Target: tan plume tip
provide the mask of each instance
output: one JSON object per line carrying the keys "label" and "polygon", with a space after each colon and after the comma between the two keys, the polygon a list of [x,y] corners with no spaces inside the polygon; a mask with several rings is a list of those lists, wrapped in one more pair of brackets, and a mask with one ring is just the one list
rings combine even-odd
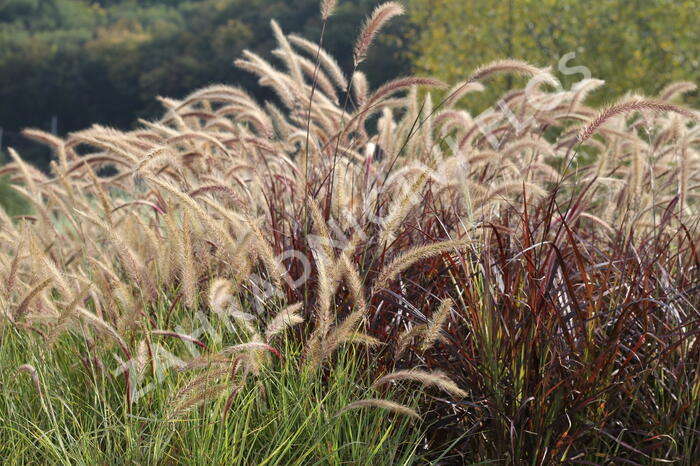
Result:
{"label": "tan plume tip", "polygon": [[410,408],[392,401],[380,399],[364,399],[349,404],[335,415],[338,416],[350,410],[366,407],[375,407],[385,409],[389,411],[415,418],[420,418],[419,414],[414,410]]}
{"label": "tan plume tip", "polygon": [[347,88],[348,84],[347,80],[335,59],[318,45],[298,36],[292,34],[287,37],[291,43],[302,49],[315,58],[325,70],[334,83],[340,88],[343,89]]}
{"label": "tan plume tip", "polygon": [[213,280],[210,286],[208,296],[210,308],[219,315],[225,313],[227,306],[230,304],[233,297],[233,285],[228,279],[218,278]]}
{"label": "tan plume tip", "polygon": [[692,82],[681,81],[670,84],[663,89],[659,94],[659,99],[666,101],[671,100],[684,94],[695,90],[698,88],[696,84]]}
{"label": "tan plume tip", "polygon": [[49,278],[43,281],[32,288],[25,296],[20,303],[15,313],[14,319],[17,320],[21,319],[27,310],[30,303],[39,293],[51,283],[51,279]]}
{"label": "tan plume tip", "polygon": [[375,283],[374,288],[375,291],[383,288],[403,271],[418,261],[439,255],[453,249],[457,249],[462,248],[468,244],[468,241],[462,240],[447,241],[439,242],[413,248],[398,256],[382,270]]}
{"label": "tan plume tip", "polygon": [[[218,384],[205,388],[196,392],[190,397],[177,399],[175,401],[175,406],[170,416],[171,419],[183,416],[198,407],[220,396],[223,392],[231,387],[230,382],[223,382]],[[238,388],[234,386],[234,390]]]}
{"label": "tan plume tip", "polygon": [[640,98],[633,98],[628,100],[624,100],[608,107],[601,112],[590,122],[581,129],[578,136],[578,141],[583,142],[590,138],[596,131],[601,126],[608,120],[618,115],[636,111],[647,110],[657,113],[672,112],[686,117],[692,120],[698,121],[698,117],[696,113],[686,108],[665,102],[652,99]]}
{"label": "tan plume tip", "polygon": [[336,0],[322,0],[321,5],[321,16],[323,20],[327,20],[333,13],[335,9],[336,5]]}
{"label": "tan plume tip", "polygon": [[423,186],[427,183],[428,177],[426,173],[422,173],[416,177],[400,196],[396,197],[394,201],[389,208],[389,213],[384,220],[379,240],[380,244],[391,244],[395,239],[395,233],[412,208],[422,200],[422,196],[417,194],[422,192]]}
{"label": "tan plume tip", "polygon": [[419,77],[401,77],[384,84],[375,91],[364,105],[364,113],[376,105],[380,101],[397,92],[405,90],[414,86],[446,87],[445,83],[439,80],[433,78]]}
{"label": "tan plume tip", "polygon": [[477,82],[464,81],[457,84],[450,89],[447,94],[448,97],[446,98],[445,103],[448,107],[451,106],[461,99],[465,94],[472,92],[482,92],[486,89],[481,83]]}
{"label": "tan plume tip", "polygon": [[287,329],[303,322],[304,318],[297,313],[302,309],[303,303],[300,302],[289,306],[278,313],[266,327],[265,335],[268,342],[275,336],[281,333]]}
{"label": "tan plume tip", "polygon": [[386,375],[377,380],[373,385],[375,388],[390,382],[405,380],[418,382],[425,386],[434,386],[458,398],[463,398],[467,396],[467,393],[459,388],[454,381],[453,381],[443,373],[439,371],[428,372],[416,369],[397,371]]}
{"label": "tan plume tip", "polygon": [[486,65],[481,66],[476,69],[468,81],[471,82],[482,80],[492,75],[502,73],[513,73],[526,76],[534,76],[546,72],[546,70],[536,67],[524,61],[511,59],[504,59],[492,62]]}
{"label": "tan plume tip", "polygon": [[275,348],[266,343],[258,342],[252,341],[254,342],[242,343],[226,347],[218,354],[233,354],[241,352],[245,352],[254,351],[264,350],[269,352],[275,355],[278,359],[282,359],[281,353]]}
{"label": "tan plume tip", "polygon": [[30,139],[37,141],[50,147],[54,150],[57,155],[63,169],[67,166],[67,158],[64,141],[60,138],[54,135],[35,128],[28,128],[21,131],[22,135]]}
{"label": "tan plume tip", "polygon": [[367,100],[369,85],[366,75],[362,71],[358,71],[353,74],[352,80],[353,89],[355,98],[357,102],[358,106],[363,106]]}
{"label": "tan plume tip", "polygon": [[433,317],[432,322],[427,327],[425,332],[424,341],[421,349],[424,351],[430,348],[436,341],[440,339],[440,333],[444,325],[448,320],[452,306],[452,299],[447,298],[442,301],[438,310]]}
{"label": "tan plume tip", "polygon": [[362,29],[355,46],[353,56],[355,66],[359,65],[366,58],[366,54],[374,39],[381,28],[389,21],[396,16],[404,14],[404,7],[399,2],[387,2],[376,7],[372,14],[363,25]]}

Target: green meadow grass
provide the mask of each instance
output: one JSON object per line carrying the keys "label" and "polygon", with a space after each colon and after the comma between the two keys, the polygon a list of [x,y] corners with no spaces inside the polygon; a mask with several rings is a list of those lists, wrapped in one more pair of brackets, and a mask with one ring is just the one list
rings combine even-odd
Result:
{"label": "green meadow grass", "polygon": [[[340,413],[350,402],[380,396],[370,386],[369,371],[371,367],[365,355],[351,348],[341,351],[330,366],[320,371],[310,369],[303,363],[299,345],[281,339],[278,345],[282,357],[263,366],[258,377],[251,377],[235,397],[224,421],[222,415],[228,392],[180,417],[172,416],[173,394],[183,387],[192,375],[172,368],[148,373],[137,388],[153,386],[127,408],[124,377],[112,372],[120,366],[113,354],[117,348],[88,347],[82,337],[68,334],[60,337],[52,346],[26,336],[24,329],[5,325],[0,336],[0,454],[6,464],[257,464],[264,465],[309,464],[411,464],[418,461],[423,429],[420,421],[376,408],[364,408]],[[184,360],[188,355],[185,344],[176,337],[158,342],[163,348]],[[39,387],[35,386],[31,373],[17,369],[25,363],[36,368]],[[415,407],[416,398],[409,393],[403,397],[408,405]],[[104,370],[87,360],[102,360]]]}

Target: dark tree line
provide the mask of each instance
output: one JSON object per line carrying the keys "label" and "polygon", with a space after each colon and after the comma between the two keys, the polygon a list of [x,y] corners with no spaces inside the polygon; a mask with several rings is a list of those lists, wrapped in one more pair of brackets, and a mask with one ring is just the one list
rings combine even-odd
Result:
{"label": "dark tree line", "polygon": [[[45,165],[49,156],[46,151],[22,139],[18,132],[25,127],[37,127],[62,134],[97,123],[124,128],[130,128],[139,117],[156,117],[162,109],[155,96],[181,97],[200,86],[219,82],[241,84],[261,98],[268,97],[249,74],[236,68],[232,63],[245,48],[268,57],[273,44],[269,21],[274,17],[285,31],[300,33],[312,40],[317,40],[320,32],[319,0],[4,0],[0,5],[0,126],[3,130],[2,145],[16,147],[40,165]],[[327,29],[325,44],[346,69],[350,70],[353,40],[364,17],[379,2],[375,0],[347,0],[341,2]],[[408,64],[400,58],[399,50],[406,48],[401,39],[406,23],[399,21],[388,28],[363,69],[374,84],[408,71]]]}

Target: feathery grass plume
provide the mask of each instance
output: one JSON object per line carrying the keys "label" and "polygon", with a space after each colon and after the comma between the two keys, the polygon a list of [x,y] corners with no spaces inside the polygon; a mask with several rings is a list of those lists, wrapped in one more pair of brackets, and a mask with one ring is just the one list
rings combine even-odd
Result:
{"label": "feathery grass plume", "polygon": [[634,97],[630,99],[624,99],[617,103],[610,106],[602,111],[592,120],[589,123],[582,127],[578,135],[578,139],[579,143],[583,142],[590,138],[596,131],[602,125],[610,119],[618,115],[636,111],[649,110],[655,113],[669,112],[676,113],[696,122],[699,118],[695,112],[683,107],[665,102],[652,99]]}
{"label": "feathery grass plume", "polygon": [[339,416],[350,410],[368,407],[372,407],[384,409],[395,413],[400,414],[414,418],[420,419],[419,414],[414,410],[404,405],[391,401],[383,399],[364,399],[350,403],[337,413],[336,416]]}
{"label": "feathery grass plume", "polygon": [[118,344],[128,358],[131,358],[131,354],[125,341],[117,331],[108,323],[103,319],[95,315],[83,308],[78,307],[77,312],[81,318],[82,318],[95,329],[111,336]]}
{"label": "feathery grass plume", "polygon": [[495,185],[487,196],[485,200],[487,202],[494,200],[505,200],[507,195],[524,193],[533,197],[544,197],[548,192],[543,188],[535,183],[519,181],[506,181],[500,184]]}
{"label": "feathery grass plume", "polygon": [[326,21],[329,17],[333,15],[336,4],[336,0],[321,0],[321,16],[322,20]]}
{"label": "feathery grass plume", "polygon": [[554,149],[546,140],[537,138],[538,139],[526,136],[504,147],[501,151],[504,157],[512,156],[516,156],[523,152],[530,150],[535,154],[535,159],[540,158],[536,155],[542,154],[552,156],[554,155]]}
{"label": "feathery grass plume", "polygon": [[285,331],[286,329],[304,322],[304,318],[299,315],[298,312],[304,304],[300,302],[289,306],[278,313],[270,322],[267,326],[265,332],[266,341],[269,342],[277,335]]}
{"label": "feathery grass plume", "polygon": [[678,176],[678,181],[679,205],[681,212],[685,211],[688,205],[687,203],[688,199],[689,180],[691,176],[690,157],[690,142],[685,128],[682,128],[682,133],[679,138],[679,153]]}
{"label": "feathery grass plume", "polygon": [[435,130],[439,128],[439,134],[444,137],[448,135],[453,130],[460,130],[465,127],[473,125],[473,119],[470,113],[466,111],[447,108],[437,113],[434,119]]}
{"label": "feathery grass plume", "polygon": [[[387,107],[396,106],[400,99],[392,100],[387,98],[392,94],[408,89],[410,94],[411,110],[417,110],[415,103],[416,86],[425,86],[442,88],[447,85],[443,82],[434,78],[412,77],[405,77],[396,79],[385,84],[376,90],[370,97],[359,111],[354,115],[340,134],[341,138],[353,131],[363,131],[364,124],[369,117],[374,114],[382,111]],[[406,121],[410,121],[413,130],[407,132],[409,137],[414,131],[413,122],[419,122],[417,113],[412,112],[409,119],[406,115]]]}
{"label": "feathery grass plume", "polygon": [[302,49],[308,54],[314,58],[318,56],[318,60],[323,68],[338,88],[344,90],[348,87],[348,82],[335,58],[329,54],[317,44],[299,36],[293,34],[287,37],[291,43]]}
{"label": "feathery grass plume", "polygon": [[134,373],[136,376],[135,385],[139,385],[143,380],[146,374],[146,369],[149,363],[153,364],[152,349],[146,338],[138,343],[136,354],[133,360],[134,364],[133,365]]}
{"label": "feathery grass plume", "polygon": [[5,290],[5,292],[9,294],[13,290],[19,266],[20,258],[20,253],[23,248],[23,237],[18,243],[11,261],[9,269],[5,275],[5,279],[2,285]]}
{"label": "feathery grass plume", "polygon": [[[218,364],[225,361],[231,355],[244,353],[247,356],[255,356],[256,353],[263,351],[275,355],[278,359],[282,359],[282,356],[278,350],[270,345],[261,341],[250,341],[250,342],[233,345],[226,347],[216,354],[209,353],[200,355],[187,360],[183,365],[181,370],[188,370],[196,368],[205,367],[213,363]],[[253,340],[261,338],[255,333],[251,337]],[[228,362],[233,362],[230,358]]]}
{"label": "feathery grass plume", "polygon": [[462,81],[454,86],[447,92],[447,96],[445,100],[445,106],[450,107],[457,103],[462,97],[468,93],[473,92],[483,92],[485,88],[482,83],[476,82]]}
{"label": "feathery grass plume", "polygon": [[602,227],[613,236],[617,231],[609,224],[600,218],[594,215],[585,212],[580,215],[581,218],[586,218],[594,222]]}
{"label": "feathery grass plume", "polygon": [[183,372],[192,370],[212,368],[220,366],[226,367],[229,373],[235,374],[237,369],[241,364],[241,362],[244,357],[239,355],[232,364],[231,358],[227,356],[217,355],[209,355],[205,358],[199,357],[187,361],[177,367],[178,372]]}
{"label": "feathery grass plume", "polygon": [[14,320],[17,321],[22,319],[28,310],[30,304],[32,300],[48,286],[50,285],[52,281],[51,278],[48,278],[32,287],[28,293],[24,297],[21,301],[16,310],[13,317]]}
{"label": "feathery grass plume", "polygon": [[163,217],[164,228],[162,228],[163,232],[160,236],[165,236],[161,250],[159,265],[159,271],[165,281],[170,282],[176,277],[178,267],[179,233],[174,210],[169,210]]}
{"label": "feathery grass plume", "polygon": [[368,50],[380,29],[391,19],[404,13],[404,9],[402,5],[396,2],[390,1],[377,6],[369,18],[364,23],[360,34],[356,42],[353,53],[354,66],[356,67],[365,60]]}
{"label": "feathery grass plume", "polygon": [[353,92],[355,99],[357,107],[362,107],[366,103],[368,96],[369,88],[369,84],[366,75],[360,71],[356,71],[352,78]]}
{"label": "feathery grass plume", "polygon": [[223,382],[212,386],[206,384],[203,389],[196,391],[192,396],[180,399],[177,399],[169,418],[169,419],[173,419],[181,417],[187,414],[193,410],[205,404],[205,403],[221,396],[224,391],[232,387],[229,382]]}
{"label": "feathery grass plume", "polygon": [[[504,73],[512,73],[524,76],[533,76],[548,72],[547,70],[536,67],[524,61],[511,59],[504,59],[495,61],[477,68],[468,80],[464,82],[464,87],[468,86],[471,82],[480,81],[495,74]],[[461,92],[460,87],[455,90]]]}
{"label": "feathery grass plume", "polygon": [[578,109],[580,102],[584,101],[589,94],[605,84],[604,80],[588,78],[580,81],[571,88],[570,92],[572,96],[570,101],[565,103],[567,106],[567,114],[570,118],[575,116],[576,112]]}
{"label": "feathery grass plume", "polygon": [[187,143],[192,144],[199,140],[211,143],[212,145],[216,147],[226,156],[230,157],[228,149],[221,141],[212,135],[199,131],[194,132],[186,132],[180,133],[167,139],[166,142],[169,145],[173,145],[179,143]]}
{"label": "feathery grass plume", "polygon": [[[352,196],[352,182],[348,182],[356,177],[354,166],[347,160],[339,160],[336,165],[336,169],[333,173],[333,184],[335,192],[331,200],[331,206],[329,216],[331,222],[335,222],[334,217],[339,218],[341,225],[344,219],[344,213],[352,210],[352,205],[353,201]],[[353,154],[350,156],[355,157],[359,156],[360,160],[364,162],[364,158],[359,154]],[[339,224],[334,224],[335,229],[342,228]]]}
{"label": "feathery grass plume", "polygon": [[[334,105],[338,105],[339,101],[335,87],[333,83],[323,70],[322,70],[312,61],[300,56],[296,57],[299,62],[303,72],[311,79],[312,83],[315,82],[319,90],[323,92],[331,101]],[[309,100],[313,99],[310,95]],[[314,99],[315,102],[318,99]]]}
{"label": "feathery grass plume", "polygon": [[139,329],[142,324],[140,317],[144,315],[143,311],[137,303],[132,288],[123,283],[117,283],[114,288],[113,295],[114,300],[120,311],[115,324],[118,331],[122,333]]}
{"label": "feathery grass plume", "polygon": [[208,193],[223,195],[222,198],[227,198],[235,203],[242,208],[245,208],[245,201],[231,188],[222,184],[210,184],[201,186],[187,194],[191,197],[195,198],[200,195]]}
{"label": "feathery grass plume", "polygon": [[343,270],[344,276],[348,285],[355,309],[364,315],[367,311],[368,307],[364,294],[364,288],[361,276],[356,268],[351,261],[347,253],[344,251],[340,256],[339,261],[339,265]]}
{"label": "feathery grass plume", "polygon": [[42,390],[37,370],[33,365],[29,364],[23,364],[16,369],[19,371],[28,373],[31,377],[36,390],[39,397],[43,402],[44,399],[43,390]]}
{"label": "feathery grass plume", "polygon": [[11,324],[16,324],[13,318],[12,313],[11,305],[8,301],[8,297],[9,297],[7,292],[2,292],[0,295],[0,331],[3,331],[6,325]]}
{"label": "feathery grass plume", "polygon": [[146,269],[133,250],[124,240],[119,233],[119,230],[113,229],[100,220],[89,217],[85,214],[79,212],[77,213],[89,219],[103,230],[110,242],[114,245],[119,259],[128,277],[133,283],[134,286],[141,287],[144,294],[150,297],[154,297],[156,293],[155,286],[146,272]]}
{"label": "feathery grass plume", "polygon": [[30,268],[37,278],[42,278],[50,276],[56,277],[56,272],[47,270],[51,262],[50,258],[47,260],[44,243],[37,233],[31,228],[26,227],[21,230],[22,234],[26,236],[28,245],[26,251],[30,264]]}
{"label": "feathery grass plume", "polygon": [[414,337],[424,334],[428,326],[424,324],[418,324],[410,328],[404,330],[399,336],[396,341],[396,345],[394,353],[394,358],[399,359],[408,347]]}
{"label": "feathery grass plume", "polygon": [[309,358],[313,361],[320,361],[322,347],[321,342],[325,341],[332,324],[332,311],[331,311],[333,296],[335,292],[336,275],[335,266],[331,259],[326,256],[320,249],[314,255],[317,273],[317,301],[316,316],[317,314],[316,328],[310,338],[314,343],[311,346],[312,353]]}
{"label": "feathery grass plume", "polygon": [[113,206],[108,198],[108,197],[96,175],[89,164],[86,166],[86,170],[93,184],[95,191],[100,202],[102,206],[107,224],[112,230],[113,225],[112,216]]}
{"label": "feathery grass plume", "polygon": [[402,192],[400,196],[396,198],[388,208],[388,214],[382,223],[382,229],[379,238],[380,244],[391,244],[395,239],[395,235],[396,231],[411,210],[421,199],[419,195],[428,179],[427,173],[421,173],[408,185],[402,185]]}
{"label": "feathery grass plume", "polygon": [[313,369],[318,369],[326,356],[325,351],[327,336],[322,338],[316,330],[314,332],[305,344],[305,359],[307,366]]}
{"label": "feathery grass plume", "polygon": [[16,151],[12,148],[8,146],[7,150],[13,160],[22,173],[23,177],[28,189],[29,197],[37,203],[38,207],[41,207],[38,196],[38,191],[35,179],[30,168],[22,159]]}
{"label": "feathery grass plume", "polygon": [[303,83],[303,79],[300,65],[296,57],[296,55],[292,50],[291,46],[279,25],[274,19],[270,23],[275,37],[282,49],[282,56],[288,66],[293,79],[297,84],[302,85]]}
{"label": "feathery grass plume", "polygon": [[450,314],[452,306],[452,300],[448,298],[441,301],[440,306],[438,310],[425,330],[421,350],[425,351],[431,348],[435,342],[441,339],[440,333]]}
{"label": "feathery grass plume", "polygon": [[49,164],[52,172],[57,178],[69,200],[72,205],[80,205],[81,201],[75,197],[75,190],[73,186],[69,181],[63,169],[59,167],[57,163],[52,160]]}
{"label": "feathery grass plume", "polygon": [[169,181],[164,180],[163,177],[150,176],[146,176],[145,179],[152,183],[170,193],[180,201],[182,205],[188,207],[196,216],[199,221],[207,224],[207,226],[214,228],[214,226],[209,223],[210,217],[208,213],[197,203],[197,201],[187,194],[176,187]]}
{"label": "feathery grass plume", "polygon": [[[216,367],[216,364],[209,366],[202,366],[205,370],[189,379],[177,392],[171,394],[170,399],[176,404],[183,400],[189,399],[190,394],[208,386],[214,381],[218,381],[222,379],[229,379],[237,372],[229,367],[223,368]],[[199,366],[191,367],[187,367],[183,366],[180,372],[201,368]],[[227,367],[232,362],[228,359]]]}
{"label": "feathery grass plume", "polygon": [[[376,347],[381,345],[381,341],[374,337],[362,332],[357,329],[357,325],[360,321],[351,314],[338,328],[334,333],[334,335],[329,339],[330,343],[326,345],[326,349],[327,353],[325,357],[330,356],[342,343],[360,344],[369,347]],[[356,310],[354,314],[359,315]],[[353,320],[357,320],[356,324]],[[353,323],[356,325],[349,325]]]}
{"label": "feathery grass plume", "polygon": [[452,395],[458,398],[463,398],[467,396],[467,393],[459,388],[452,380],[443,373],[439,371],[434,371],[430,372],[416,369],[404,370],[394,372],[386,375],[377,380],[373,385],[375,388],[388,383],[397,381],[406,380],[419,382],[425,386],[435,386]]}
{"label": "feathery grass plume", "polygon": [[198,275],[193,252],[193,238],[190,218],[187,212],[184,212],[181,233],[178,238],[178,260],[182,289],[187,306],[192,307],[196,301]]}
{"label": "feathery grass plume", "polygon": [[317,246],[320,246],[323,253],[329,261],[334,257],[333,248],[333,241],[329,230],[327,224],[315,199],[309,197],[307,204],[308,209],[309,208],[314,225],[314,228],[319,236],[315,238],[313,237],[309,238],[309,245],[313,248]]}
{"label": "feathery grass plume", "polygon": [[271,87],[282,102],[288,108],[294,108],[296,101],[295,91],[299,91],[292,85],[292,81],[286,76],[278,71],[267,62],[257,55],[245,49],[243,52],[244,59],[236,59],[233,64],[242,69],[251,72],[259,77],[259,83]]}
{"label": "feathery grass plume", "polygon": [[424,77],[401,77],[388,82],[377,88],[364,105],[360,115],[368,116],[368,114],[374,113],[383,109],[376,104],[394,93],[419,86],[442,88],[446,86],[444,82],[434,78]]}
{"label": "feathery grass plume", "polygon": [[282,283],[283,266],[278,260],[271,245],[268,243],[258,225],[258,222],[253,220],[248,220],[248,226],[252,234],[251,237],[251,242],[254,250],[264,265],[270,279],[276,287],[281,287]]}
{"label": "feathery grass plume", "polygon": [[62,171],[66,170],[68,166],[68,162],[65,147],[65,142],[60,138],[50,133],[34,128],[22,129],[21,134],[26,137],[40,142],[52,148],[57,156]]}
{"label": "feathery grass plume", "polygon": [[464,247],[470,242],[466,240],[449,240],[425,245],[412,248],[396,257],[388,264],[383,269],[377,278],[373,287],[373,294],[387,286],[389,282],[396,278],[396,276],[418,261],[439,255],[453,249],[459,249]]}
{"label": "feathery grass plume", "polygon": [[642,154],[642,150],[637,143],[633,146],[632,158],[630,168],[628,184],[628,188],[631,192],[631,201],[636,204],[640,200],[642,192],[642,185],[645,172],[645,162]]}
{"label": "feathery grass plume", "polygon": [[275,355],[281,360],[282,356],[279,351],[267,343],[254,341],[253,342],[243,343],[238,344],[226,347],[219,354],[225,355],[238,353],[239,352],[243,352],[263,350]]}
{"label": "feathery grass plume", "polygon": [[358,272],[351,262],[347,254],[343,252],[338,261],[339,273],[343,273],[347,282],[353,302],[354,309],[344,320],[338,327],[334,336],[334,343],[329,350],[332,351],[340,344],[346,342],[354,342],[361,343],[371,346],[377,346],[380,342],[374,338],[358,331],[358,326],[367,315],[368,309],[363,289],[362,280]]}
{"label": "feathery grass plume", "polygon": [[665,101],[669,101],[674,99],[682,95],[693,91],[697,89],[697,85],[695,83],[682,81],[669,84],[660,91],[658,95],[658,99]]}
{"label": "feathery grass plume", "polygon": [[73,316],[76,309],[89,296],[92,289],[92,284],[88,282],[82,285],[81,289],[72,298],[71,302],[66,306],[64,308],[56,319],[54,326],[48,336],[47,341],[50,345],[54,343],[59,335],[59,333],[63,331],[67,321]]}
{"label": "feathery grass plume", "polygon": [[216,313],[220,315],[225,315],[228,307],[231,303],[233,296],[233,291],[234,287],[230,280],[222,278],[217,278],[211,282],[208,295],[210,308]]}

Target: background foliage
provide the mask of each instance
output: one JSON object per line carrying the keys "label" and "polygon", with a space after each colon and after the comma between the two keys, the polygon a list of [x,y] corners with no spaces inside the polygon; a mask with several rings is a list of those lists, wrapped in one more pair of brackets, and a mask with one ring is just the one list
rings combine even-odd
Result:
{"label": "background foliage", "polygon": [[[589,68],[593,77],[605,80],[607,84],[592,100],[606,101],[630,91],[640,90],[653,95],[673,80],[700,81],[700,43],[698,39],[695,13],[700,5],[697,0],[617,0],[589,2],[578,0],[465,0],[410,0],[408,11],[413,28],[412,58],[418,72],[425,73],[450,81],[462,80],[476,67],[492,60],[509,57],[521,59],[540,66],[553,66],[565,87],[583,77],[575,70],[568,70],[569,75],[562,75],[557,68],[560,58],[572,52],[577,55],[567,63],[568,68],[582,65]],[[513,83],[504,78],[480,101],[489,103]]]}
{"label": "background foliage", "polygon": [[[19,134],[20,129],[30,126],[64,134],[96,123],[128,128],[140,117],[155,117],[162,109],[155,96],[182,97],[193,89],[216,82],[235,83],[251,90],[258,89],[258,98],[267,98],[250,74],[234,67],[233,62],[245,48],[265,55],[273,46],[269,24],[270,18],[275,18],[286,32],[297,32],[314,41],[318,39],[320,28],[317,0],[19,0],[0,1],[0,126],[4,129],[3,147],[14,146],[29,160],[46,167],[51,153],[23,139]],[[351,67],[352,51],[346,38],[354,36],[361,21],[377,2],[372,0],[346,0],[341,3],[330,21],[324,41],[326,47],[347,70]],[[408,65],[398,58],[398,50],[404,46],[397,38],[404,23],[396,21],[374,48],[365,66],[370,81],[377,85],[407,69]]]}
{"label": "background foliage", "polygon": [[[97,123],[129,129],[139,117],[153,118],[161,108],[155,96],[181,97],[191,90],[215,82],[235,83],[256,91],[258,99],[272,97],[253,83],[254,77],[231,64],[246,48],[266,55],[270,50],[269,18],[277,19],[286,32],[296,32],[316,41],[320,28],[317,0],[7,0],[0,3],[0,145],[16,147],[28,160],[46,168],[50,153],[18,135],[23,127],[35,127],[63,134]],[[363,68],[375,87],[395,76],[413,73],[428,74],[451,82],[465,78],[476,66],[498,58],[511,57],[554,68],[565,87],[582,77],[575,66],[586,65],[594,76],[608,82],[592,99],[599,103],[633,90],[654,93],[673,80],[700,80],[700,47],[694,22],[699,0],[612,0],[607,2],[507,0],[494,2],[486,0],[406,0],[409,17],[392,23],[381,37]],[[346,39],[355,35],[363,17],[379,2],[375,0],[342,0],[328,26],[324,44],[347,71],[351,68],[351,50]],[[477,111],[493,103],[496,96],[516,84],[517,78],[504,77],[489,86],[489,92],[469,98],[469,104]],[[556,64],[567,52],[577,54],[566,63],[569,75],[560,74]],[[697,103],[697,93],[689,98]]]}

